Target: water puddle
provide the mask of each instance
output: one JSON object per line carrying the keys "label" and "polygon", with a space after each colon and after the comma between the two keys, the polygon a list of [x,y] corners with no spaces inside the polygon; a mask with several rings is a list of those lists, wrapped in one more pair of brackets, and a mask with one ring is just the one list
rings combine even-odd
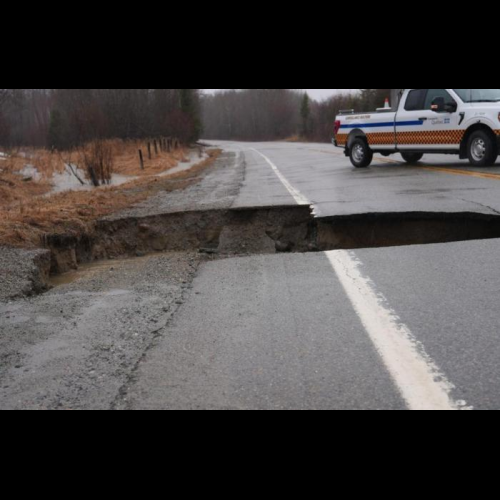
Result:
{"label": "water puddle", "polygon": [[118,260],[114,260],[98,261],[87,264],[81,264],[77,270],[72,271],[62,274],[49,276],[49,284],[54,287],[72,284],[80,279],[99,272],[111,271],[122,263],[125,259]]}
{"label": "water puddle", "polygon": [[[83,278],[89,278],[96,274],[116,271],[118,273],[122,272],[124,267],[128,265],[135,265],[142,260],[151,259],[156,254],[150,254],[150,255],[139,257],[127,257],[116,259],[95,261],[95,262],[84,264],[80,264],[78,269],[67,273],[51,275],[49,278],[49,284],[53,287],[58,287],[71,284]],[[119,295],[125,293],[129,293],[118,289],[114,294]]]}

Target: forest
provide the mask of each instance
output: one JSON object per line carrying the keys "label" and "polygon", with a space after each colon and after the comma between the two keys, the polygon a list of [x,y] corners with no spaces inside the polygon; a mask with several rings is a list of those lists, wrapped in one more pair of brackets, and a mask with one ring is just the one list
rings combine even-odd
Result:
{"label": "forest", "polygon": [[201,137],[208,139],[260,141],[284,140],[292,138],[303,140],[326,142],[331,140],[334,119],[340,109],[372,110],[383,105],[385,98],[389,96],[391,89],[359,89],[359,93],[337,94],[323,101],[315,101],[300,89],[234,89],[212,94],[203,93],[203,89],[0,89],[0,145],[5,148],[34,147],[52,150],[68,150],[95,140],[113,139],[132,140],[159,137],[175,137],[185,144],[195,142]]}
{"label": "forest", "polygon": [[357,92],[343,94],[339,93],[326,100],[320,101],[313,100],[303,91],[295,89],[234,89],[211,95],[205,95],[203,99],[203,109],[204,138],[211,139],[257,141],[267,141],[293,139],[326,142],[332,140],[334,119],[341,109],[354,109],[361,112],[373,110],[383,105],[386,98],[390,96],[390,89],[361,89]]}
{"label": "forest", "polygon": [[62,150],[70,149],[94,140],[115,139],[133,140],[154,137],[165,137],[174,136],[184,143],[197,141],[202,131],[200,101],[201,93],[200,89],[0,89],[0,144],[4,147],[19,147],[26,146]]}

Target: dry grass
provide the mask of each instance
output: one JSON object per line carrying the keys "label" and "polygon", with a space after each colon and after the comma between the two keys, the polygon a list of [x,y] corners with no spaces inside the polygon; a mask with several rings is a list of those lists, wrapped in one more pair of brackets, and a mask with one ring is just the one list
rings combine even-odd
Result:
{"label": "dry grass", "polygon": [[[90,183],[90,179],[88,166],[96,155],[96,143],[92,143],[75,151],[62,153],[38,149],[26,149],[9,151],[8,156],[0,158],[0,210],[13,205],[17,206],[30,204],[34,197],[48,194],[52,189],[51,180],[54,174],[65,172],[65,164],[73,164],[86,174],[86,181]],[[126,176],[143,177],[147,178],[167,171],[175,167],[181,162],[188,162],[189,150],[183,146],[168,153],[158,149],[158,156],[151,140],[152,160],[148,158],[147,141],[130,141],[112,140],[101,142],[99,146],[104,144],[106,151],[111,156],[107,162],[108,168],[99,177],[105,180],[113,173]],[[36,181],[21,175],[27,164],[35,167],[42,178]],[[141,169],[138,152],[140,148],[144,155],[145,170]]]}
{"label": "dry grass", "polygon": [[[171,191],[184,188],[197,181],[197,177],[200,172],[212,165],[221,154],[221,150],[208,151],[209,157],[188,171],[175,174],[166,178],[152,177],[143,177],[118,187],[105,187],[90,191],[66,192],[47,197],[38,197],[33,193],[30,198],[26,189],[31,189],[39,183],[23,183],[19,177],[11,173],[0,175],[0,227],[0,245],[31,247],[41,246],[46,236],[50,234],[68,234],[76,236],[91,234],[94,222],[102,217],[119,211],[136,204],[161,191]],[[11,193],[11,202],[4,200],[2,188],[3,183],[8,187],[7,191]],[[17,190],[22,191],[22,196],[15,194]],[[13,185],[7,184],[13,181]]]}
{"label": "dry grass", "polygon": [[[189,152],[187,148],[181,147],[169,153],[161,151],[159,145],[157,155],[152,141],[150,141],[151,147],[151,161],[148,156],[148,152],[147,141],[111,141],[114,154],[114,173],[122,175],[139,176],[149,176],[159,174],[177,166],[179,162],[188,162]],[[138,150],[142,150],[143,154],[145,169],[141,169]]]}
{"label": "dry grass", "polygon": [[[54,173],[64,171],[64,163],[60,156],[43,150],[27,150],[22,152],[16,151],[9,152],[9,156],[3,158],[0,162],[0,210],[13,204],[29,204],[36,197],[44,195],[50,192],[52,188],[50,181]],[[22,175],[22,173],[28,164],[36,167],[41,177],[39,180],[35,181],[28,174]]]}
{"label": "dry grass", "polygon": [[38,182],[26,181],[19,175],[11,172],[2,172],[0,175],[0,211],[14,204],[27,204],[35,197],[41,196],[51,191],[51,185],[46,181],[42,180]]}
{"label": "dry grass", "polygon": [[64,171],[65,167],[63,159],[57,152],[53,153],[47,150],[39,149],[23,149],[23,151],[16,150],[8,152],[8,156],[0,161],[0,168],[2,172],[19,173],[28,165],[36,166],[43,179],[49,180],[57,171],[59,173]]}

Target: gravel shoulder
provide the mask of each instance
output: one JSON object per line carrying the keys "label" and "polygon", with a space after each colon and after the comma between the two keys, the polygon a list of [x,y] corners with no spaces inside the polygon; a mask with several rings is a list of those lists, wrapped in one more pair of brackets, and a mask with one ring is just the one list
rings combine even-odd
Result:
{"label": "gravel shoulder", "polygon": [[120,398],[121,390],[127,383],[144,354],[171,319],[178,308],[189,296],[193,277],[200,261],[200,255],[184,253],[170,253],[129,260],[109,261],[89,270],[74,283],[58,287],[43,295],[0,305],[0,410],[31,409],[112,409]]}
{"label": "gravel shoulder", "polygon": [[[192,292],[192,282],[204,257],[198,253],[182,252],[161,253],[138,258],[101,262],[84,268],[75,276],[76,280],[56,287],[42,295],[31,296],[42,268],[47,274],[50,267],[50,253],[42,250],[29,251],[0,248],[0,410],[33,409],[42,410],[119,409],[127,406],[124,396],[138,366],[150,348],[157,342],[176,313]],[[195,210],[231,208],[238,194],[245,175],[245,164],[234,152],[222,155],[210,169],[200,174],[200,181],[181,191],[158,194],[132,209],[115,215],[115,219]]]}
{"label": "gravel shoulder", "polygon": [[106,218],[105,220],[116,220],[124,218],[138,218],[178,212],[210,210],[227,209],[232,207],[245,179],[245,163],[243,154],[234,152],[224,152],[212,167],[201,174],[199,182],[184,190],[174,191],[166,194],[162,193],[152,197],[130,209],[122,211]]}
{"label": "gravel shoulder", "polygon": [[[221,155],[212,167],[200,173],[197,182],[190,185],[186,188],[170,192],[162,192],[129,209],[115,213],[103,220],[118,220],[128,218],[139,218],[164,214],[189,211],[225,209],[230,208],[234,203],[245,177],[245,166],[243,156],[238,153],[226,152]],[[50,255],[48,251],[39,249],[33,250],[0,247],[0,302],[7,302],[18,298],[27,297],[45,291],[47,278],[50,270]]]}

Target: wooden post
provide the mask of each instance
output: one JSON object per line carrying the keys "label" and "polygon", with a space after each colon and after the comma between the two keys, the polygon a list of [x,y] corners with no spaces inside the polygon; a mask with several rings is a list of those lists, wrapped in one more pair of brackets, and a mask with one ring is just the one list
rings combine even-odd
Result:
{"label": "wooden post", "polygon": [[148,157],[150,161],[152,159],[151,144],[150,142],[147,143],[148,151]]}
{"label": "wooden post", "polygon": [[171,151],[171,138],[168,138],[167,141],[167,152],[170,153]]}
{"label": "wooden post", "polygon": [[139,149],[139,156],[141,169],[143,170],[145,169],[144,164],[144,162],[143,153],[141,149]]}
{"label": "wooden post", "polygon": [[155,154],[158,155],[158,144],[156,138],[154,141]]}

